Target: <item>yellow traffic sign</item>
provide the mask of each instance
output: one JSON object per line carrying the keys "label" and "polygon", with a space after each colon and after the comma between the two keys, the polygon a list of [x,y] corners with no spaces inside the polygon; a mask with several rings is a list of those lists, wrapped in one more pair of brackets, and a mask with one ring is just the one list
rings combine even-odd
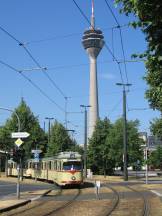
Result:
{"label": "yellow traffic sign", "polygon": [[22,146],[23,141],[19,138],[15,141],[15,144],[19,147],[21,144]]}

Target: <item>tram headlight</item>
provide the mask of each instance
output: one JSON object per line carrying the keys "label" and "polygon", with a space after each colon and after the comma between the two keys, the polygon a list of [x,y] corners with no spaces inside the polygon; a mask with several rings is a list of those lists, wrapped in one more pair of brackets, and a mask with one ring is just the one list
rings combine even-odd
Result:
{"label": "tram headlight", "polygon": [[76,177],[74,176],[71,177],[72,180],[76,180]]}

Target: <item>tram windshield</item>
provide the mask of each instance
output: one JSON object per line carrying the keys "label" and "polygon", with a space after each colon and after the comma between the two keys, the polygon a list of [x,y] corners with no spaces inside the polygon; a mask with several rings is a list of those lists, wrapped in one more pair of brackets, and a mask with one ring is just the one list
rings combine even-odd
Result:
{"label": "tram windshield", "polygon": [[63,170],[81,170],[82,169],[81,162],[77,161],[67,161],[69,162],[64,162],[63,165]]}

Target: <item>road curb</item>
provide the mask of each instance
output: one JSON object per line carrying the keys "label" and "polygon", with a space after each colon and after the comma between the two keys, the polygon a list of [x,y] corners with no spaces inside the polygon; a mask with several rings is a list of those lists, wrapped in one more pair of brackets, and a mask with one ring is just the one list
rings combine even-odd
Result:
{"label": "road curb", "polygon": [[13,205],[7,206],[9,207],[5,207],[1,209],[0,208],[0,213],[6,212],[12,210],[12,209],[16,209],[17,208],[25,205],[31,202],[44,196],[52,191],[52,189],[51,189],[49,190],[48,190],[42,194],[34,198],[28,199],[19,203]]}

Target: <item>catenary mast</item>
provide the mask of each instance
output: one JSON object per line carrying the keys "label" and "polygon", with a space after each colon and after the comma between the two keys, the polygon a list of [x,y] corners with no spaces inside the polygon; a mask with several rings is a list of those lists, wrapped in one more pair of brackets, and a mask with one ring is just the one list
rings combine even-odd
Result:
{"label": "catenary mast", "polygon": [[97,29],[95,29],[95,25],[94,8],[94,0],[92,0],[92,7],[91,24],[90,29],[85,31],[82,39],[82,43],[84,47],[88,54],[90,63],[90,83],[89,105],[91,106],[89,109],[89,129],[88,136],[90,139],[92,135],[97,121],[99,117],[99,113],[98,94],[98,90],[97,71],[97,57],[99,54],[101,50],[104,45],[104,38],[101,30]]}

